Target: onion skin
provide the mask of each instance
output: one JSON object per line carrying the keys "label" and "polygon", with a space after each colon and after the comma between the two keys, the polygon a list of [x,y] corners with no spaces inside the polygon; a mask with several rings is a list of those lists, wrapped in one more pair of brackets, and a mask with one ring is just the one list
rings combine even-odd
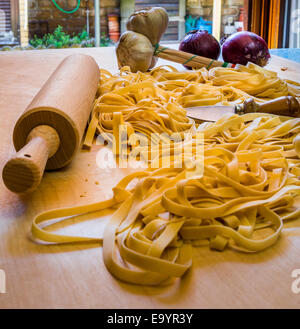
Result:
{"label": "onion skin", "polygon": [[[193,30],[188,33],[181,42],[179,48],[180,51],[191,53],[191,54],[200,56],[217,60],[220,54],[221,48],[219,42],[211,35],[207,31],[203,30]],[[185,68],[190,69],[192,67],[184,65]]]}
{"label": "onion skin", "polygon": [[262,67],[265,66],[270,58],[270,55],[268,47],[264,39],[254,33],[246,31],[242,31],[233,34],[226,39],[222,46],[222,52],[223,60],[230,63],[235,64],[239,64],[246,65],[249,61]]}

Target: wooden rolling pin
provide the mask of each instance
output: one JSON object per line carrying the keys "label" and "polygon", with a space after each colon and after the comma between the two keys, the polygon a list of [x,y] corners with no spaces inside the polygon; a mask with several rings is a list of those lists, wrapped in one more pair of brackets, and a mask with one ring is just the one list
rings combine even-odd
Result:
{"label": "wooden rolling pin", "polygon": [[70,163],[80,144],[92,106],[99,80],[99,67],[91,56],[76,54],[65,58],[33,99],[15,125],[13,135],[13,141],[17,153],[4,166],[2,174],[3,180],[7,188],[16,193],[27,193],[33,191],[39,185],[45,169],[50,170],[59,169]]}

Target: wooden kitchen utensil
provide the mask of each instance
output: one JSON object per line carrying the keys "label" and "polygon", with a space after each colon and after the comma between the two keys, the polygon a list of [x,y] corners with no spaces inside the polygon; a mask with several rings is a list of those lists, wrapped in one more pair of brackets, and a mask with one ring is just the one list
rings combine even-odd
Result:
{"label": "wooden kitchen utensil", "polygon": [[15,125],[13,135],[13,141],[17,153],[5,165],[2,172],[3,180],[7,188],[16,193],[25,193],[33,191],[40,183],[45,169],[50,170],[59,169],[69,164],[78,149],[89,116],[99,80],[99,67],[91,56],[76,54],[65,58],[50,77],[26,109]]}
{"label": "wooden kitchen utensil", "polygon": [[277,115],[281,116],[296,117],[300,117],[300,104],[295,97],[291,96],[284,96],[276,99],[271,100],[265,103],[261,104],[256,103],[252,98],[246,100],[243,104],[239,104],[234,106],[222,106],[218,105],[212,106],[205,106],[186,108],[187,112],[187,116],[197,121],[203,122],[204,121],[216,121],[226,114],[229,113],[243,114],[250,113],[265,113]]}

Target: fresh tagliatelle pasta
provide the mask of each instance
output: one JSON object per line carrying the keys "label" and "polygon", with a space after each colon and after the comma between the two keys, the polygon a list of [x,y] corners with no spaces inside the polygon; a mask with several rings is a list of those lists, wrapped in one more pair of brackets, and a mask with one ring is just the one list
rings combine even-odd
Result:
{"label": "fresh tagliatelle pasta", "polygon": [[[246,252],[257,252],[269,247],[276,243],[285,222],[299,217],[300,213],[299,199],[300,191],[300,162],[293,147],[293,140],[300,132],[300,119],[284,120],[277,116],[253,113],[240,116],[233,114],[226,115],[215,123],[203,123],[196,130],[204,136],[203,145],[204,153],[203,174],[194,174],[184,161],[182,167],[175,166],[178,157],[172,156],[170,168],[157,168],[149,167],[126,176],[113,188],[114,195],[111,199],[88,205],[48,211],[37,216],[32,223],[32,234],[36,239],[52,243],[99,241],[103,242],[103,258],[105,265],[112,275],[126,282],[143,285],[157,285],[169,282],[173,278],[180,278],[192,266],[192,247],[208,246],[212,249],[220,251],[227,247]],[[68,217],[115,206],[115,211],[107,223],[102,237],[86,237],[59,235],[46,229],[47,221],[57,218],[63,220]],[[195,134],[188,142],[190,147],[185,157],[192,160],[197,147]],[[173,142],[171,154],[174,155],[177,144]],[[115,117],[121,122],[120,114]],[[128,83],[129,88],[134,84]]]}
{"label": "fresh tagliatelle pasta", "polygon": [[138,132],[149,137],[151,133],[178,133],[193,132],[195,128],[192,121],[187,118],[184,108],[205,105],[224,105],[239,104],[252,97],[258,102],[263,102],[269,99],[287,95],[300,96],[300,84],[290,81],[286,82],[278,77],[277,73],[270,71],[251,63],[246,66],[238,66],[231,68],[216,67],[209,70],[204,68],[197,70],[180,72],[171,66],[157,67],[147,73],[138,72],[133,74],[128,67],[121,68],[120,73],[115,75],[105,70],[101,70],[100,82],[89,128],[83,145],[89,148],[93,141],[95,134],[113,134],[114,113],[120,113],[121,119],[131,133]]}

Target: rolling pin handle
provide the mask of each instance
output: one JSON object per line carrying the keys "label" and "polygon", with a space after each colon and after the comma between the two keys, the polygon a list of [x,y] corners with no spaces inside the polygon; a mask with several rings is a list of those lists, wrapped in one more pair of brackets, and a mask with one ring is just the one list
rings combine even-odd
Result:
{"label": "rolling pin handle", "polygon": [[33,191],[39,184],[43,176],[44,170],[48,159],[56,153],[60,143],[59,137],[55,129],[46,125],[40,125],[31,130],[28,136],[26,145],[22,149],[18,151],[16,155],[9,160],[4,167],[2,172],[3,180],[7,188],[13,192],[18,193],[27,193]]}
{"label": "rolling pin handle", "polygon": [[283,96],[272,100],[271,100],[263,104],[257,104],[252,98],[248,99],[244,102],[244,113],[254,113],[252,112],[266,113],[278,115],[296,117],[300,117],[300,104],[295,97],[291,96]]}

